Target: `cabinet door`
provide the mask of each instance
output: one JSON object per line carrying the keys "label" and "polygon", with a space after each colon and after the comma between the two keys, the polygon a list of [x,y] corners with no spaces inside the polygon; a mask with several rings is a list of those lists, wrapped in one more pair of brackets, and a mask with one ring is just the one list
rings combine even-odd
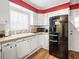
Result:
{"label": "cabinet door", "polygon": [[28,44],[30,44],[28,40],[23,41],[17,42],[17,55],[18,59],[21,58],[22,58],[29,54],[30,50],[29,52],[30,48],[30,45]]}
{"label": "cabinet door", "polygon": [[0,59],[1,59],[1,45],[0,47]]}
{"label": "cabinet door", "polygon": [[47,14],[43,15],[45,14],[40,15],[42,14],[38,14],[38,25],[48,25],[48,21],[49,23],[48,18]]}
{"label": "cabinet door", "polygon": [[41,47],[41,40],[39,39],[41,39],[40,35],[37,35],[37,44],[38,42],[37,46],[40,47]]}
{"label": "cabinet door", "polygon": [[49,36],[45,34],[41,34],[43,35],[38,35],[39,37],[37,38],[39,38],[38,42],[40,47],[42,48],[49,49]]}
{"label": "cabinet door", "polygon": [[7,44],[6,45],[2,45],[2,59],[16,59],[16,55],[14,46]]}
{"label": "cabinet door", "polygon": [[38,25],[43,25],[44,23],[44,15],[38,14]]}
{"label": "cabinet door", "polygon": [[38,14],[37,13],[33,13],[33,25],[38,25]]}
{"label": "cabinet door", "polygon": [[37,43],[38,45],[37,40],[36,36],[35,36],[30,39],[31,41],[30,40],[31,46],[31,51],[33,51],[37,49]]}
{"label": "cabinet door", "polygon": [[30,49],[31,51],[31,47],[30,44],[31,46],[30,40],[31,42],[30,38],[25,38],[25,42],[24,40],[25,46],[25,55],[27,55],[31,53],[31,52]]}
{"label": "cabinet door", "polygon": [[38,37],[39,47],[43,48],[44,40],[44,35],[39,35]]}
{"label": "cabinet door", "polygon": [[48,51],[49,49],[49,36],[50,35],[46,34],[44,36],[43,42],[44,40],[43,44],[43,48],[47,49]]}

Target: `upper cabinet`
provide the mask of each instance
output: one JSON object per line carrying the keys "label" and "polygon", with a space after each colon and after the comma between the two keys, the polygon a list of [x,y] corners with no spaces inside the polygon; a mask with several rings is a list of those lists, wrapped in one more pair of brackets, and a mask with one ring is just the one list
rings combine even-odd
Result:
{"label": "upper cabinet", "polygon": [[30,25],[49,25],[48,21],[49,23],[48,18],[47,14],[41,14],[33,13],[32,15],[31,13],[30,20]]}
{"label": "upper cabinet", "polygon": [[0,24],[6,24],[9,19],[9,5],[8,0],[0,0]]}
{"label": "upper cabinet", "polygon": [[30,25],[38,25],[38,14],[34,12],[31,14],[30,15]]}
{"label": "upper cabinet", "polygon": [[38,25],[48,25],[48,19],[47,14],[38,14]]}

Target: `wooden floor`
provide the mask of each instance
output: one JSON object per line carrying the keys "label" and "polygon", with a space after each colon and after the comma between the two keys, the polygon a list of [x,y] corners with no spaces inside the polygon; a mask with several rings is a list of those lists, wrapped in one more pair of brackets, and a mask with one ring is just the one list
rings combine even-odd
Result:
{"label": "wooden floor", "polygon": [[[42,48],[35,53],[29,57],[25,59],[59,59],[54,56],[48,54],[50,53],[45,49]],[[69,58],[67,59],[79,59],[79,53],[74,51],[69,51],[69,56],[68,54]]]}
{"label": "wooden floor", "polygon": [[49,55],[49,52],[45,49],[40,48],[42,49],[39,50],[35,53],[26,59],[59,59],[51,55]]}
{"label": "wooden floor", "polygon": [[69,59],[79,59],[79,52],[73,51],[70,50],[69,53]]}

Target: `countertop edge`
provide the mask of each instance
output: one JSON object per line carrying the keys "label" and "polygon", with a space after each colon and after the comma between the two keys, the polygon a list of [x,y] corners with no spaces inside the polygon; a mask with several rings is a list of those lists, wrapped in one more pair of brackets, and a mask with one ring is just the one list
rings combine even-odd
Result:
{"label": "countertop edge", "polygon": [[7,43],[8,42],[10,42],[13,41],[11,42],[15,41],[23,39],[21,38],[26,38],[38,35],[43,34],[49,34],[44,32],[40,32],[38,33],[34,33],[30,35],[27,35],[27,33],[14,35],[6,37],[0,38],[0,44]]}

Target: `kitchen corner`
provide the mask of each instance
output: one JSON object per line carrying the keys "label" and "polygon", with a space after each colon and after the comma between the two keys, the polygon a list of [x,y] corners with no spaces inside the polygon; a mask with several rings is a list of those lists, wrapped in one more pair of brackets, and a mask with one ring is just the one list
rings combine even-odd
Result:
{"label": "kitchen corner", "polygon": [[[48,45],[49,47],[48,42],[48,33],[46,32],[39,32],[35,33],[28,33],[18,34],[6,37],[0,38],[0,43],[2,47],[2,54],[4,52],[5,53],[5,57],[8,56],[6,57],[12,58],[13,57],[13,59],[16,58],[27,58],[28,57],[37,51],[41,48],[49,49]],[[11,53],[13,53],[9,56],[8,54]],[[17,56],[14,56],[16,55],[17,53]],[[10,47],[10,48],[9,49],[9,47]],[[12,47],[12,48],[11,49],[11,47]],[[6,49],[6,50],[5,51],[5,49]],[[10,50],[7,50],[8,49]],[[7,53],[7,54],[6,54],[6,53]],[[14,55],[13,55],[13,54],[14,54]]]}

